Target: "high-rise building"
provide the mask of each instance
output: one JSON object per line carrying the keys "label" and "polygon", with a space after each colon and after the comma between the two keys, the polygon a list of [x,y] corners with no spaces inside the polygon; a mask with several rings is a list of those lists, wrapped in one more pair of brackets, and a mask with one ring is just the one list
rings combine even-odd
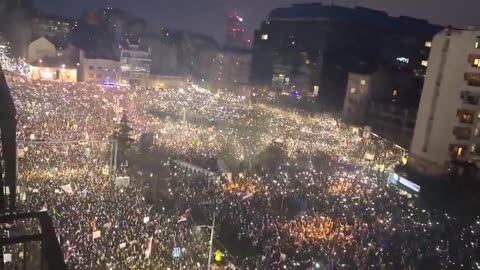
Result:
{"label": "high-rise building", "polygon": [[134,84],[139,83],[140,79],[146,78],[150,75],[151,65],[152,60],[151,53],[151,48],[141,43],[140,44],[130,43],[127,42],[119,46],[120,58],[120,66],[121,72],[120,79],[121,83]]}
{"label": "high-rise building", "polygon": [[77,26],[77,22],[68,18],[62,17],[57,15],[43,14],[35,14],[32,19],[32,34],[33,38],[45,37],[56,40],[60,42],[66,42],[72,30]]}
{"label": "high-rise building", "polygon": [[235,13],[227,17],[226,22],[226,45],[227,47],[236,48],[244,48],[246,44],[245,36],[244,19],[237,13]]}
{"label": "high-rise building", "polygon": [[450,165],[459,162],[469,162],[480,164],[480,30],[455,30],[448,28],[435,36],[431,44],[432,47],[428,61],[428,67],[417,116],[413,139],[410,149],[413,163],[418,168],[428,173],[434,174],[443,172]]}
{"label": "high-rise building", "polygon": [[219,50],[213,60],[213,64],[211,65],[210,80],[212,84],[221,88],[223,87],[228,88],[245,85],[249,83],[251,60],[251,52],[244,49],[233,49],[232,48]]}
{"label": "high-rise building", "polygon": [[[313,93],[318,86],[318,100],[336,111],[341,110],[344,99],[348,78],[348,73],[367,73],[381,65],[402,70],[408,70],[420,79],[418,88],[420,88],[425,68],[422,63],[428,55],[429,47],[424,46],[441,28],[426,21],[407,17],[392,17],[384,12],[359,7],[353,8],[334,6],[326,6],[318,4],[295,4],[290,7],[274,9],[262,23],[259,30],[255,31],[254,37],[251,82],[258,85],[271,85],[276,78],[291,78],[300,73],[310,77],[307,82],[304,77],[301,87],[298,83],[290,83],[290,91],[294,88],[300,92]],[[279,73],[277,66],[282,66],[289,74]],[[303,72],[307,68],[311,72]]]}

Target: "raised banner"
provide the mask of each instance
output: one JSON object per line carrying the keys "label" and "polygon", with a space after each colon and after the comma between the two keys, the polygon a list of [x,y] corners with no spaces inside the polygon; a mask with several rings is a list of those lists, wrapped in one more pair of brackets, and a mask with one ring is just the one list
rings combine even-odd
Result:
{"label": "raised banner", "polygon": [[116,182],[115,182],[117,187],[125,187],[129,186],[130,178],[130,177],[126,176],[128,177],[116,177]]}
{"label": "raised banner", "polygon": [[96,239],[101,237],[101,231],[94,231],[93,234],[93,239]]}
{"label": "raised banner", "polygon": [[73,189],[71,185],[72,184],[66,184],[68,185],[61,186],[61,189],[70,194],[73,194]]}

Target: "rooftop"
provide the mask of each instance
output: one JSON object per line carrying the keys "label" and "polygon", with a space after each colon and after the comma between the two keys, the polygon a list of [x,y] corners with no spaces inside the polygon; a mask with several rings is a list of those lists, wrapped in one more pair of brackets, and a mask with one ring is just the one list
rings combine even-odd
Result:
{"label": "rooftop", "polygon": [[404,16],[396,17],[389,16],[389,14],[385,12],[362,7],[357,7],[353,8],[337,6],[328,6],[317,3],[312,3],[308,4],[293,4],[291,7],[279,8],[272,10],[268,16],[268,20],[274,21],[277,20],[325,20],[350,21],[361,24],[378,25],[403,31],[408,31],[413,28],[417,32],[423,32],[428,33],[440,31],[444,27],[432,24],[426,20]]}

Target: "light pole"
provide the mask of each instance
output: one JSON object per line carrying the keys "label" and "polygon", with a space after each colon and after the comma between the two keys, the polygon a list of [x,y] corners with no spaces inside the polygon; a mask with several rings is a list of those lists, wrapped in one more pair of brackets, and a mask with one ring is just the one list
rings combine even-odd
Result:
{"label": "light pole", "polygon": [[213,219],[213,220],[211,228],[210,242],[208,262],[207,266],[207,270],[210,270],[211,268],[211,263],[213,248],[214,231],[215,227],[215,217],[216,219],[215,213]]}
{"label": "light pole", "polygon": [[186,117],[186,107],[184,107],[183,110],[183,121],[185,126],[187,126]]}

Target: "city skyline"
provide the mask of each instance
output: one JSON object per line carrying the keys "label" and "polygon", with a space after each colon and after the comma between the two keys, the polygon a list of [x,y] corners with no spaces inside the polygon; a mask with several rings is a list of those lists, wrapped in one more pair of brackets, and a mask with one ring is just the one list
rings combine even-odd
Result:
{"label": "city skyline", "polygon": [[[265,19],[270,11],[275,8],[288,6],[295,3],[320,2],[330,5],[330,1],[282,0],[266,0],[259,2],[251,0],[242,1],[236,0],[221,1],[217,0],[205,0],[201,2],[194,2],[186,0],[171,1],[159,0],[144,0],[133,6],[131,1],[121,0],[76,1],[70,0],[36,0],[35,4],[41,11],[74,17],[80,17],[84,12],[110,6],[126,10],[137,16],[145,19],[150,23],[176,30],[188,30],[212,35],[219,41],[224,42],[226,17],[229,13],[238,12],[245,19],[246,37],[252,38],[254,29],[259,28],[261,21]],[[427,20],[433,23],[447,26],[452,25],[463,29],[469,26],[480,26],[480,21],[474,12],[480,8],[480,2],[472,0],[463,0],[461,5],[456,1],[440,2],[432,0],[427,0],[420,2],[413,0],[408,0],[400,2],[385,2],[377,0],[343,0],[334,2],[336,5],[352,7],[359,6],[385,11],[393,16],[407,16]],[[430,8],[435,5],[435,9]]]}

